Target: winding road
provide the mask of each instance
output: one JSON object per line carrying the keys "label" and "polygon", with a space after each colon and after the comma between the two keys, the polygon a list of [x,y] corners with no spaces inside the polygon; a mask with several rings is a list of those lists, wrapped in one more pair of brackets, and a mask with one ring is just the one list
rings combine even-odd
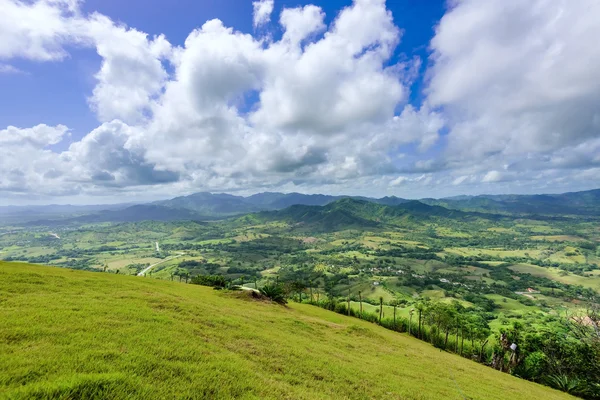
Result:
{"label": "winding road", "polygon": [[147,267],[143,270],[136,275],[138,276],[143,276],[149,271],[156,266],[163,263],[174,259],[180,257],[184,255],[186,253],[178,253],[178,255],[169,257],[157,263],[151,265]]}

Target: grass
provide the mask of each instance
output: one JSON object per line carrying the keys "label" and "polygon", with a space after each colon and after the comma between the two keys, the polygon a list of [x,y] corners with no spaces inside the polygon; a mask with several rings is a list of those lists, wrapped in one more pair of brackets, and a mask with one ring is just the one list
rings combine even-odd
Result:
{"label": "grass", "polygon": [[577,236],[567,235],[546,235],[548,236],[541,235],[537,235],[535,236],[531,236],[532,241],[533,240],[543,241],[562,242],[579,242],[584,241],[586,240],[582,238]]}
{"label": "grass", "polygon": [[501,311],[509,311],[522,313],[531,311],[535,311],[538,309],[533,306],[528,306],[523,304],[516,300],[499,295],[495,294],[489,294],[485,296],[495,302],[495,303]]}
{"label": "grass", "polygon": [[470,256],[489,256],[502,258],[513,257],[526,257],[539,258],[543,251],[538,249],[518,250],[489,249],[472,248],[462,247],[454,247],[452,248],[447,248],[444,250],[448,253],[469,257]]}
{"label": "grass", "polygon": [[600,275],[591,274],[591,276],[582,276],[568,273],[557,268],[547,267],[542,267],[534,265],[524,264],[517,264],[508,268],[512,270],[521,273],[527,273],[536,276],[545,277],[552,280],[572,285],[578,285],[600,291]]}
{"label": "grass", "polygon": [[15,263],[0,263],[0,398],[17,399],[87,398],[134,399],[193,398],[230,399],[319,399],[334,398],[357,399],[528,399],[532,398],[567,399],[569,395],[507,375],[454,355],[439,351],[428,344],[360,320],[343,316],[309,305],[291,304],[287,307],[251,300],[246,293],[227,293],[193,285],[105,273],[96,273]]}

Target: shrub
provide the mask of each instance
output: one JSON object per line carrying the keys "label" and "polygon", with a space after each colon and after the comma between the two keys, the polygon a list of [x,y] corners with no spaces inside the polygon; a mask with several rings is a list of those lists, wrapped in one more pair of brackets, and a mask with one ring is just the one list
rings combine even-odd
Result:
{"label": "shrub", "polygon": [[214,287],[217,288],[224,288],[227,286],[228,282],[226,278],[220,275],[199,275],[192,278],[191,283],[194,284]]}
{"label": "shrub", "polygon": [[286,304],[287,302],[283,289],[281,285],[272,284],[268,284],[260,288],[260,293],[267,297],[271,300],[280,304]]}

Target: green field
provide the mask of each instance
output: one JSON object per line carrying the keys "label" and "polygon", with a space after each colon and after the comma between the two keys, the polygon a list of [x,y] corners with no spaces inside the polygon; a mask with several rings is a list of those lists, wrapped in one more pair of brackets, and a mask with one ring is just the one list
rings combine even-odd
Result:
{"label": "green field", "polygon": [[130,276],[80,271],[15,263],[0,263],[0,374],[0,397],[15,399],[91,398],[136,399],[194,398],[295,399],[343,398],[352,399],[568,399],[568,395],[497,371],[432,347],[428,344],[360,320],[346,317],[305,304],[291,304],[286,307],[252,299],[244,292],[220,292],[204,287]]}
{"label": "green field", "polygon": [[547,277],[545,278],[572,285],[579,285],[593,289],[600,292],[600,276],[591,273],[590,276],[582,276],[564,272],[556,268],[546,268],[533,265],[523,264],[519,264],[510,267],[511,270],[521,273],[530,274],[534,276]]}

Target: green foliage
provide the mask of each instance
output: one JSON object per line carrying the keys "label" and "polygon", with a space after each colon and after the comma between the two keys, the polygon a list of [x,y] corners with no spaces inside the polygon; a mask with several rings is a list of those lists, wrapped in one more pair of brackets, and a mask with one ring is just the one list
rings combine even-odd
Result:
{"label": "green foliage", "polygon": [[551,375],[546,378],[546,382],[551,386],[557,389],[571,394],[578,395],[586,396],[588,394],[587,385],[586,383],[577,378],[571,377],[567,375]]}
{"label": "green foliage", "polygon": [[286,304],[287,300],[282,286],[277,284],[268,284],[259,289],[261,294],[267,297],[271,300],[280,304]]}
{"label": "green foliage", "polygon": [[191,281],[192,284],[215,287],[216,288],[224,288],[228,285],[229,281],[221,275],[199,275],[192,278]]}

